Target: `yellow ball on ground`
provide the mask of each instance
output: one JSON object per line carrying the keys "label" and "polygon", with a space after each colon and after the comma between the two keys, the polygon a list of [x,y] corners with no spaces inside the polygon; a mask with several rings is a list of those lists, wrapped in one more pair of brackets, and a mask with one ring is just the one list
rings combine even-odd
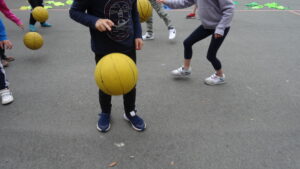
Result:
{"label": "yellow ball on ground", "polygon": [[121,95],[126,94],[132,90],[135,86],[137,82],[138,76],[138,70],[135,63],[134,62],[131,58],[124,54],[120,53],[112,53],[105,56],[97,63],[94,74],[95,79],[96,83],[100,89],[101,90],[105,93],[109,95]]}
{"label": "yellow ball on ground", "polygon": [[137,3],[138,13],[139,11],[140,22],[144,22],[148,20],[152,15],[152,7],[149,1],[150,0],[138,0]]}
{"label": "yellow ball on ground", "polygon": [[48,13],[47,9],[43,8],[45,7],[39,6],[37,7],[35,7],[32,11],[32,15],[35,20],[39,22],[45,22],[48,18]]}
{"label": "yellow ball on ground", "polygon": [[25,34],[23,38],[23,41],[26,47],[33,50],[36,50],[42,47],[43,45],[43,38],[39,33],[35,32],[29,32]]}

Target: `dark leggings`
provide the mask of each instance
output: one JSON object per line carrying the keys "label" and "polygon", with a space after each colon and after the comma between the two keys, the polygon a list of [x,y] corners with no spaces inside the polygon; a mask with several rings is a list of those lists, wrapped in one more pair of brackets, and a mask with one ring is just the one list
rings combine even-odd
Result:
{"label": "dark leggings", "polygon": [[[130,92],[124,95],[123,96],[123,102],[126,115],[130,115],[129,113],[134,110],[135,110],[136,91],[136,87],[134,87]],[[103,92],[100,89],[99,92],[99,100],[102,113],[106,113],[110,114],[112,105],[111,104],[111,95],[108,95]],[[130,57],[135,63],[136,61],[136,53],[135,49],[134,49],[127,52],[121,52],[123,53]],[[96,63],[105,55],[101,54],[96,54],[95,57]]]}
{"label": "dark leggings", "polygon": [[[28,0],[28,1],[30,4],[32,8],[32,11],[35,7],[39,6],[43,6],[43,0]],[[28,22],[32,25],[35,25],[36,21],[33,17],[31,12],[30,17],[30,21]]]}
{"label": "dark leggings", "polygon": [[6,79],[5,71],[1,62],[0,63],[0,90],[7,88],[8,88],[8,83]]}
{"label": "dark leggings", "polygon": [[1,60],[5,60],[6,59],[5,50],[5,49],[0,48],[0,56]]}
{"label": "dark leggings", "polygon": [[[185,59],[191,59],[193,54],[192,47],[195,43],[209,36],[209,35],[213,35],[215,31],[214,29],[206,29],[201,25],[185,39],[183,43],[184,45],[184,55]],[[212,36],[211,40],[207,54],[207,58],[212,64],[215,70],[219,70],[222,68],[221,63],[217,58],[216,56],[217,52],[226,36],[229,31],[230,27],[229,27],[225,29],[224,34],[221,38],[217,38],[217,39]]]}

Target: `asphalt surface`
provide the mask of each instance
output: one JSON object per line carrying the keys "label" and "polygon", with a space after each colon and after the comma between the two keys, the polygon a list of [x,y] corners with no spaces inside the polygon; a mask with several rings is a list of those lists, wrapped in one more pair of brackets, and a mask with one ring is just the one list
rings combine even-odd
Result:
{"label": "asphalt surface", "polygon": [[9,38],[15,45],[13,50],[6,52],[11,55],[17,57],[6,70],[15,101],[7,106],[0,106],[0,169],[101,169],[110,168],[109,163],[118,162],[114,168],[125,169],[292,169],[300,169],[300,81],[299,76],[300,2],[291,0],[278,2],[291,10],[272,11],[268,9],[254,10],[247,10],[244,5],[252,1],[240,2],[237,7],[231,30],[218,53],[225,71],[227,83],[219,86],[206,86],[202,80],[213,73],[213,68],[206,59],[206,54],[209,43],[209,38],[194,45],[194,54],[192,64],[193,72],[190,78],[182,80],[175,79],[170,76],[170,71],[180,66],[183,59],[183,41],[200,23],[199,19],[186,20],[185,15],[192,9],[182,10],[169,10],[169,14],[177,30],[177,38],[169,42],[167,28],[155,13],[154,18],[155,40],[145,41],[143,50],[138,51],[139,80],[137,90],[137,105],[138,113],[146,122],[148,127],[146,131],[141,133],[134,131],[122,117],[123,113],[122,97],[113,97],[112,122],[112,129],[106,134],[99,133],[96,129],[99,107],[96,85],[93,78],[93,73],[95,65],[89,42],[90,36],[87,28],[76,23],[68,17],[68,6],[57,9],[49,10],[52,28],[38,28],[38,32],[44,37],[44,46],[40,50],[32,51],[23,46],[22,38],[27,29],[29,12],[17,10],[22,5],[27,5],[23,0],[7,1],[15,14],[21,18],[27,27],[25,32],[20,31],[14,24],[3,17]]}

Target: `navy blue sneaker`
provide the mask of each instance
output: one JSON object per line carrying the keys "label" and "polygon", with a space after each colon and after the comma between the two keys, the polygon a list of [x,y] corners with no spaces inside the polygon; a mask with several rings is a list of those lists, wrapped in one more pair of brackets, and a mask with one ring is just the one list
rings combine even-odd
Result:
{"label": "navy blue sneaker", "polygon": [[141,118],[137,115],[136,114],[136,109],[135,111],[131,111],[130,113],[130,117],[128,117],[124,112],[124,119],[130,122],[134,130],[135,129],[137,131],[144,131],[146,127],[146,123],[144,122],[142,118]]}
{"label": "navy blue sneaker", "polygon": [[97,125],[97,130],[101,132],[107,132],[110,128],[110,114],[104,113],[100,113],[99,115],[99,119]]}

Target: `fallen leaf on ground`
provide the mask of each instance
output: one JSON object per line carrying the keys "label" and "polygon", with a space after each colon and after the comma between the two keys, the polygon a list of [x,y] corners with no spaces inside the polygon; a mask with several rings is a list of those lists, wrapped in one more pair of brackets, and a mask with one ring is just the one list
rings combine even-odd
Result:
{"label": "fallen leaf on ground", "polygon": [[113,162],[108,165],[109,167],[113,167],[117,165],[117,162]]}

